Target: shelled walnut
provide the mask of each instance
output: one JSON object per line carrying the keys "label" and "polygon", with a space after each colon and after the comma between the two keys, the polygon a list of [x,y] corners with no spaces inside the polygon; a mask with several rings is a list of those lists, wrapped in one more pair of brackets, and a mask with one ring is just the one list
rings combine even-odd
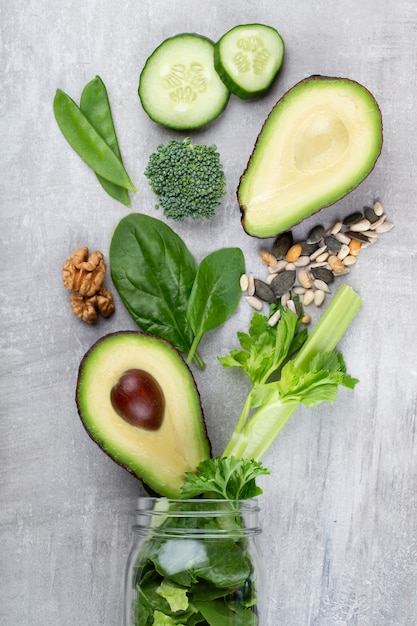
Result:
{"label": "shelled walnut", "polygon": [[83,246],[73,252],[64,265],[62,272],[62,277],[65,289],[71,290],[70,302],[71,307],[75,315],[82,320],[90,324],[94,322],[97,318],[97,310],[104,317],[109,317],[115,309],[112,293],[103,285],[106,269],[103,253],[95,251],[89,256],[87,246]]}

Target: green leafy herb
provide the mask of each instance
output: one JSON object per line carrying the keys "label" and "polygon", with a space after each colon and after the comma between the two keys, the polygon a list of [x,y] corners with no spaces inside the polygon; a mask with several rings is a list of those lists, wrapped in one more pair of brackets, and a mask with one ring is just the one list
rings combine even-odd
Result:
{"label": "green leafy herb", "polygon": [[165,223],[152,217],[135,213],[127,216],[120,221],[114,232],[110,247],[110,263],[112,279],[123,302],[131,316],[142,330],[167,340],[179,351],[188,356],[188,363],[193,358],[199,367],[205,365],[197,352],[197,348],[204,334],[223,323],[235,311],[240,299],[239,277],[244,271],[244,257],[239,248],[225,248],[209,254],[198,267],[194,258],[183,240]]}
{"label": "green leafy herb", "polygon": [[182,488],[182,494],[184,498],[193,498],[199,496],[222,498],[229,500],[239,500],[251,498],[261,494],[262,490],[256,485],[256,477],[270,472],[259,462],[247,459],[237,459],[233,457],[213,457],[200,464],[195,472],[187,472],[186,480]]}
{"label": "green leafy herb", "polygon": [[[334,349],[360,306],[361,299],[349,286],[342,285],[325,313],[308,339],[299,328],[298,316],[288,309],[284,310],[277,327],[269,328],[266,317],[255,312],[248,334],[239,333],[241,348],[220,359],[224,367],[240,367],[252,382],[252,388],[246,399],[239,421],[224,451],[224,456],[242,457],[259,460],[267,450],[295,410],[302,403],[310,408],[325,401],[332,403],[337,396],[340,384],[352,389],[358,381],[347,374],[343,356]],[[294,350],[299,348],[297,355],[291,360]]]}

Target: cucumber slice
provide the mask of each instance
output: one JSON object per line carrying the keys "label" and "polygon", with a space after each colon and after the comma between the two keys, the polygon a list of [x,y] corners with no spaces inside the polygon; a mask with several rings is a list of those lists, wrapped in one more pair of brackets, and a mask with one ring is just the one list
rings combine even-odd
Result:
{"label": "cucumber slice", "polygon": [[171,37],[162,42],[148,58],[140,75],[138,93],[143,109],[152,120],[166,127],[178,130],[188,130],[202,127],[218,117],[227,105],[230,93],[214,68],[214,43],[207,38],[199,35],[186,33]]}
{"label": "cucumber slice", "polygon": [[232,93],[243,99],[250,99],[260,96],[268,90],[282,65],[284,56],[284,42],[277,30],[272,27],[261,24],[243,24],[235,27],[225,33],[215,45],[214,56],[214,62],[216,70],[226,86]]}

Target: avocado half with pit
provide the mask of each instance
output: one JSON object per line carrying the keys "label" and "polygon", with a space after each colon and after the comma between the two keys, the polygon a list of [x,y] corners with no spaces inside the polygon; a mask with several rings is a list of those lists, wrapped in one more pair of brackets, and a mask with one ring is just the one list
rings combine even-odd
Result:
{"label": "avocado half with pit", "polygon": [[94,344],[82,359],[79,369],[76,394],[77,407],[81,420],[92,439],[115,461],[137,477],[159,495],[173,498],[180,498],[185,472],[194,471],[200,462],[210,457],[211,452],[201,406],[200,398],[192,373],[180,355],[168,342],[139,332],[122,331],[104,336]]}
{"label": "avocado half with pit", "polygon": [[313,76],[298,83],[277,102],[264,123],[245,171],[240,178],[237,194],[243,227],[249,235],[261,238],[271,237],[288,229],[319,210],[334,203],[358,186],[373,169],[382,149],[382,116],[375,98],[365,87],[350,79]]}

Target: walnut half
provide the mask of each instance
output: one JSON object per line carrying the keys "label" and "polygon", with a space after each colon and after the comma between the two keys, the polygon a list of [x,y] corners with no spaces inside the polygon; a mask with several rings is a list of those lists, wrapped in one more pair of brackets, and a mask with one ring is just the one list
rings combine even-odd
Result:
{"label": "walnut half", "polygon": [[71,307],[75,315],[84,321],[90,324],[94,323],[97,318],[97,308],[103,317],[107,318],[114,312],[115,307],[112,295],[103,284],[97,293],[88,297],[76,292],[71,293],[70,301]]}
{"label": "walnut half", "polygon": [[103,253],[95,251],[88,257],[88,247],[84,246],[74,251],[67,261],[63,268],[62,275],[63,281],[65,288],[69,289],[88,297],[94,295],[100,288],[103,282],[106,270]]}
{"label": "walnut half", "polygon": [[98,251],[94,251],[89,257],[87,245],[74,251],[71,256],[67,259],[62,271],[62,277],[65,288],[71,290],[70,302],[72,310],[76,316],[87,323],[92,324],[97,318],[97,311],[99,311],[103,317],[109,317],[115,309],[112,293],[103,284],[106,268],[103,254]]}

